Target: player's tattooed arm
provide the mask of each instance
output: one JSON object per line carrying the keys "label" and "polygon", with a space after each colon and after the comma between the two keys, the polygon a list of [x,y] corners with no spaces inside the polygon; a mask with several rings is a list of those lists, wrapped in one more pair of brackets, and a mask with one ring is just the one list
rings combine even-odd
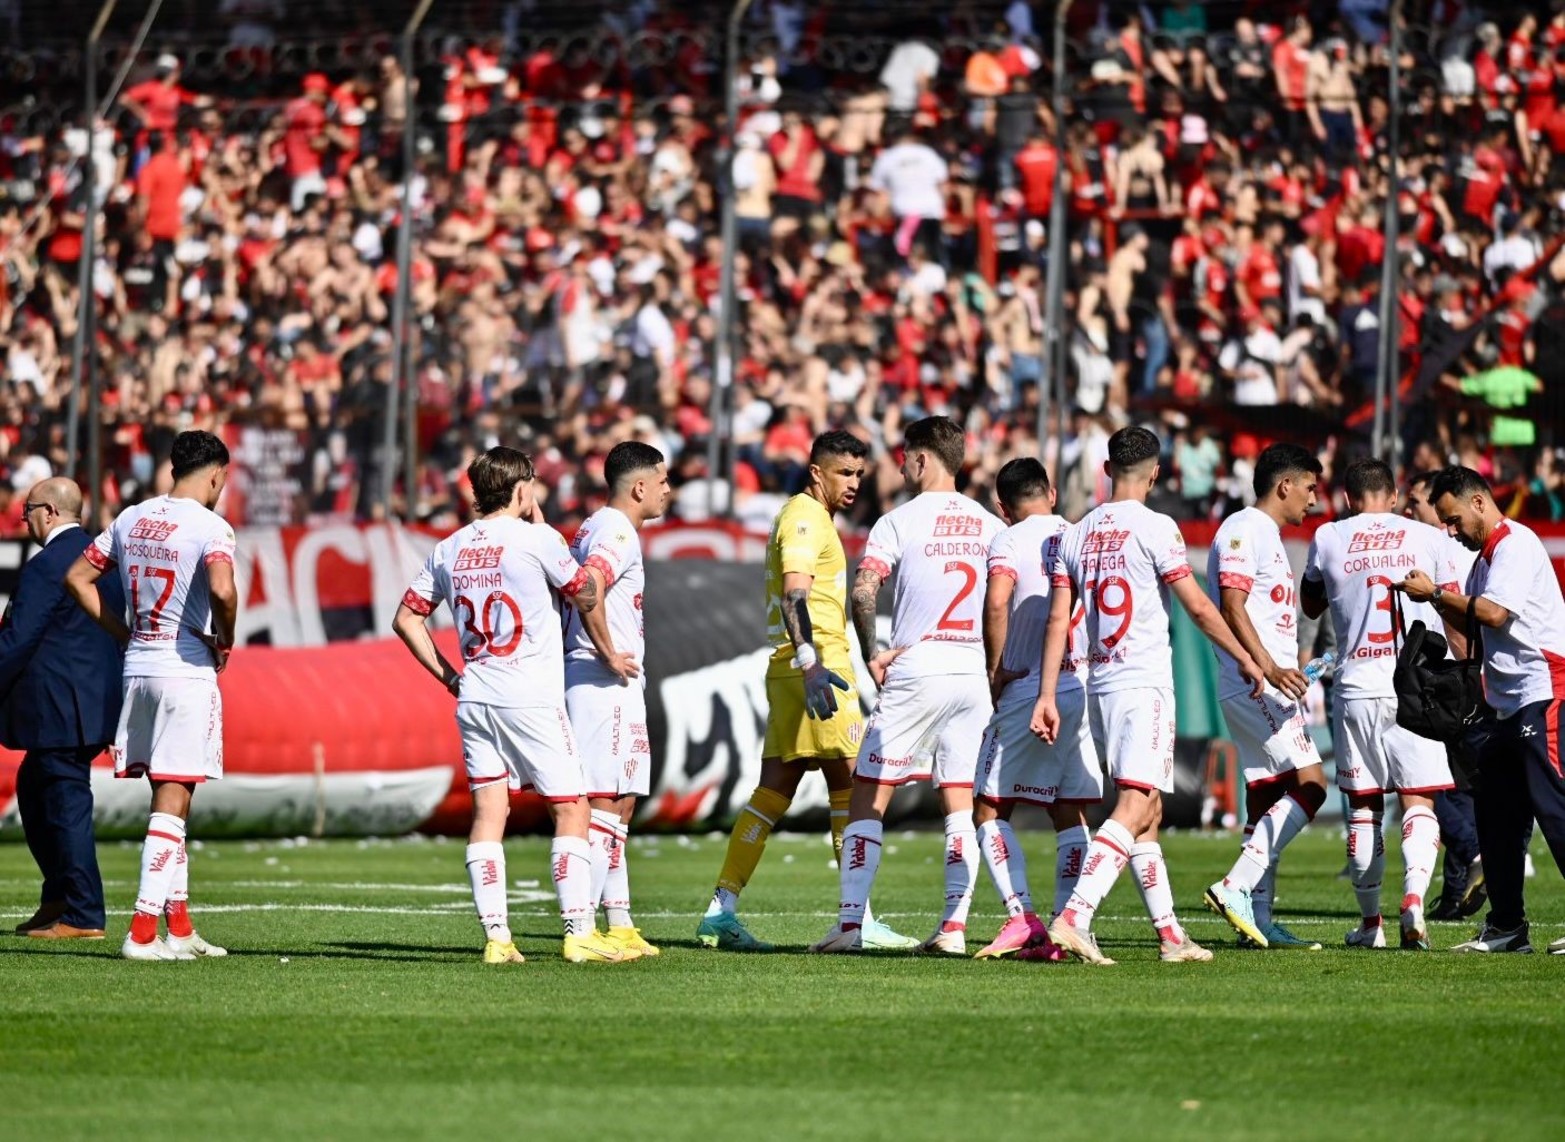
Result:
{"label": "player's tattooed arm", "polygon": [[852,622],[866,662],[873,658],[876,652],[876,602],[883,578],[873,569],[861,567],[856,574],[850,600]]}
{"label": "player's tattooed arm", "polygon": [[580,612],[584,614],[592,611],[598,607],[602,597],[597,581],[589,574],[580,587],[573,595],[569,596],[570,603]]}
{"label": "player's tattooed arm", "polygon": [[813,625],[808,612],[808,597],[813,584],[813,577],[802,573],[789,573],[784,576],[782,605],[781,609],[783,622],[790,639],[796,649],[813,644]]}

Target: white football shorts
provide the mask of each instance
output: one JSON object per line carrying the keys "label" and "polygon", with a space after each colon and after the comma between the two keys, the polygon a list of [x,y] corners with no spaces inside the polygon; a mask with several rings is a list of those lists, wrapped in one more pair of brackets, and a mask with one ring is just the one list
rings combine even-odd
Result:
{"label": "white football shorts", "polygon": [[1174,691],[1170,688],[1134,687],[1103,694],[1090,694],[1088,701],[1091,734],[1106,763],[1108,775],[1116,786],[1168,793],[1174,790],[1173,776],[1176,724]]}
{"label": "white football shorts", "polygon": [[504,780],[513,792],[531,790],[550,802],[570,802],[586,794],[587,782],[564,706],[499,707],[482,703],[458,701],[456,715],[470,787],[474,789]]}
{"label": "white football shorts", "polygon": [[1430,794],[1454,788],[1444,744],[1423,738],[1397,725],[1395,697],[1338,699],[1333,723],[1338,787],[1349,793],[1389,793]]}
{"label": "white football shorts", "polygon": [[858,779],[878,784],[895,785],[932,778],[935,787],[973,788],[981,743],[992,709],[987,678],[982,674],[911,678],[891,681],[882,689],[865,728],[854,774]]}
{"label": "white football shorts", "polygon": [[132,677],[124,679],[122,708],[111,753],[116,777],[132,778],[146,776],[154,780],[196,783],[223,778],[222,710],[220,693],[215,678],[175,677]]}
{"label": "white football shorts", "polygon": [[1221,706],[1230,736],[1236,747],[1247,787],[1261,785],[1282,779],[1292,772],[1323,763],[1310,735],[1302,706],[1269,687],[1257,698],[1244,694],[1222,699]]}
{"label": "white football shorts", "polygon": [[989,801],[1020,801],[1047,806],[1056,803],[1095,804],[1103,799],[1103,781],[1098,755],[1088,727],[1086,691],[1080,687],[1057,694],[1057,704],[1061,718],[1060,734],[1054,744],[1046,743],[1031,732],[1030,725],[1036,698],[1031,690],[1022,690],[1016,699],[1004,694],[984,733],[976,794]]}
{"label": "white football shorts", "polygon": [[586,776],[589,798],[616,798],[627,795],[646,797],[650,788],[651,755],[644,693],[638,681],[625,686],[617,682],[584,682],[568,685],[565,694],[568,714]]}

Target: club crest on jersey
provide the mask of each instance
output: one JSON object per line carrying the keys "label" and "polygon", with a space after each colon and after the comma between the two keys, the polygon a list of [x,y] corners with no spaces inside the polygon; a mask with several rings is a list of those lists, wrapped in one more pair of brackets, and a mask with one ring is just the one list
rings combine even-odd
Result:
{"label": "club crest on jersey", "polygon": [[503,553],[503,546],[492,546],[463,548],[459,553],[451,569],[453,573],[491,569],[499,566]]}
{"label": "club crest on jersey", "polygon": [[1242,548],[1243,544],[1243,538],[1236,536],[1230,539],[1229,544],[1230,550],[1236,551]]}
{"label": "club crest on jersey", "polygon": [[959,537],[979,537],[982,533],[982,522],[976,518],[969,516],[941,515],[936,517],[933,533],[934,538]]}
{"label": "club crest on jersey", "polygon": [[129,534],[129,538],[160,542],[164,541],[177,530],[178,524],[174,522],[147,518],[142,518],[134,524]]}

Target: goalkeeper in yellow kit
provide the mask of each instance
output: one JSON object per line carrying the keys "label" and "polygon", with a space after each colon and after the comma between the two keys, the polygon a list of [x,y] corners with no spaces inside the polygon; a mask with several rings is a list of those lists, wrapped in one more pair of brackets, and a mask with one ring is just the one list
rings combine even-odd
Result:
{"label": "goalkeeper in yellow kit", "polygon": [[[759,784],[735,822],[715,891],[696,934],[703,945],[725,950],[766,951],[772,946],[751,936],[736,916],[737,900],[757,866],[770,833],[786,813],[805,771],[820,768],[828,787],[834,848],[839,858],[863,724],[847,635],[845,554],[832,519],[835,512],[852,504],[866,469],[868,446],[848,432],[830,431],[816,438],[811,449],[808,490],[790,499],[776,518],[767,546],[766,573],[769,641],[774,650],[765,679],[769,711]],[[866,915],[864,948],[913,948],[919,941],[897,934]],[[871,646],[862,648],[868,662],[876,652]]]}

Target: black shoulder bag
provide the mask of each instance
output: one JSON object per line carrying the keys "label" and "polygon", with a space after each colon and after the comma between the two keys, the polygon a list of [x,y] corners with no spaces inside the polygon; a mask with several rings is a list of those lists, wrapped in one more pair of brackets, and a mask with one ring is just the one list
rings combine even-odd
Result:
{"label": "black shoulder bag", "polygon": [[[1445,743],[1461,742],[1468,728],[1491,714],[1483,693],[1482,672],[1482,633],[1475,617],[1476,596],[1468,601],[1465,623],[1469,657],[1460,660],[1447,658],[1448,644],[1443,634],[1428,630],[1422,620],[1415,620],[1401,644],[1394,672],[1398,725],[1420,736]],[[1394,630],[1400,634],[1403,623],[1402,610],[1398,599]]]}

